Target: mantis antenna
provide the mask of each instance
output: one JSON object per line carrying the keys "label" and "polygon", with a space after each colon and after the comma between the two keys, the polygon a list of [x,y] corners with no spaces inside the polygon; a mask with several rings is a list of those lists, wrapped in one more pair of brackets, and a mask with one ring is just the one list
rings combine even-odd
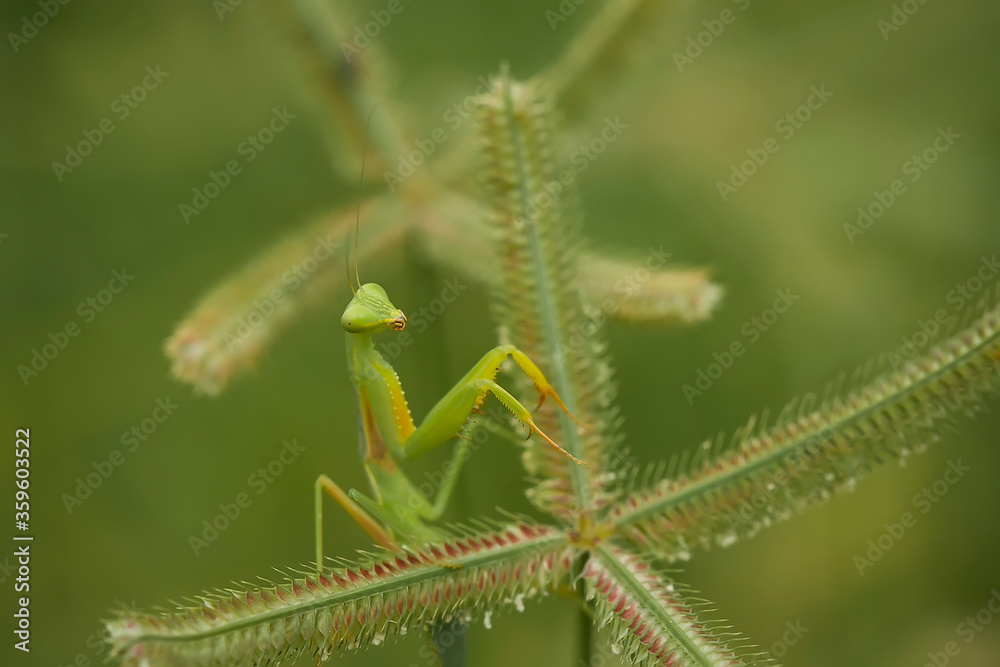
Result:
{"label": "mantis antenna", "polygon": [[[360,178],[358,188],[354,248],[355,270],[355,280],[359,289],[361,286],[358,267],[358,245],[360,221],[361,197],[361,191],[363,187],[367,150],[369,141],[371,120],[379,104],[375,104],[369,113],[366,123]],[[349,270],[349,251],[345,251],[345,270],[352,293],[355,293]]]}

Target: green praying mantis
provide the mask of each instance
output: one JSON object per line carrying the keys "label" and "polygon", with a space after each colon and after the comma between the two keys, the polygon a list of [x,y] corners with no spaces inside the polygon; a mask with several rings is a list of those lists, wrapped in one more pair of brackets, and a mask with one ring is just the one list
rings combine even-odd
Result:
{"label": "green praying mantis", "polygon": [[[536,425],[529,410],[494,380],[502,364],[510,357],[534,384],[540,394],[539,409],[549,395],[570,418],[576,421],[537,365],[514,345],[500,345],[487,352],[437,403],[418,427],[414,422],[398,376],[389,362],[376,348],[372,336],[389,331],[403,331],[407,322],[404,312],[393,305],[382,286],[375,283],[360,283],[355,249],[355,287],[348,268],[347,279],[353,295],[340,320],[346,334],[347,365],[356,396],[359,441],[364,457],[364,466],[375,498],[369,497],[353,489],[346,494],[330,477],[320,474],[315,483],[316,566],[323,573],[323,493],[333,497],[377,544],[392,550],[401,550],[400,543],[417,545],[442,538],[441,532],[426,524],[439,518],[446,507],[468,453],[469,440],[461,439],[433,502],[417,491],[398,464],[421,456],[460,435],[464,426],[490,393],[529,430],[528,437],[534,433],[577,464],[586,465],[557,444]],[[355,248],[360,221],[360,206],[355,228]]]}

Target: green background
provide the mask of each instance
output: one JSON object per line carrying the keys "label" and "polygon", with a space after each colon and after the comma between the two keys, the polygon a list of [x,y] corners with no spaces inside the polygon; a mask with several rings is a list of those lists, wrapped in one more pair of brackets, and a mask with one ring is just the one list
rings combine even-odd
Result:
{"label": "green background", "polygon": [[[252,376],[239,379],[218,399],[199,398],[169,377],[162,342],[201,295],[314,213],[351,201],[355,189],[331,168],[332,141],[311,68],[302,65],[300,36],[284,4],[248,0],[220,21],[209,2],[67,4],[20,52],[0,47],[0,203],[0,284],[3,332],[0,412],[12,453],[15,428],[31,427],[33,454],[33,650],[27,663],[3,637],[3,664],[68,665],[79,657],[97,663],[91,637],[116,599],[146,607],[312,558],[312,480],[323,471],[346,487],[366,485],[354,452],[355,426],[338,322],[346,289],[281,339]],[[624,251],[662,245],[680,264],[709,266],[728,293],[714,320],[685,330],[610,328],[629,446],[639,461],[655,461],[740,424],[750,414],[823,386],[837,375],[896,347],[947,302],[946,295],[1000,247],[998,171],[998,5],[989,1],[928,2],[886,41],[875,24],[892,13],[891,2],[752,2],[745,11],[717,0],[683,4],[635,42],[621,74],[564,135],[564,155],[599,132],[606,117],[620,116],[630,127],[580,178],[586,235],[595,247]],[[925,455],[879,471],[848,494],[725,550],[698,552],[683,576],[753,640],[768,648],[797,620],[810,629],[782,660],[799,665],[919,665],[956,636],[956,624],[983,607],[1000,582],[997,485],[999,417],[990,413],[949,433]],[[417,137],[443,125],[442,114],[507,59],[515,76],[528,77],[550,61],[602,3],[589,0],[553,32],[543,14],[554,2],[411,2],[377,39],[399,64],[396,98],[406,101]],[[495,339],[483,288],[475,285],[396,362],[417,418]],[[569,603],[551,600],[473,630],[471,665],[571,665],[573,616]],[[451,518],[528,510],[516,451],[499,440],[468,464]],[[190,226],[176,207],[284,105],[299,116]],[[274,458],[289,437],[308,448],[212,545],[195,558],[186,538],[247,486],[247,476]],[[715,185],[820,83],[835,95],[726,203]],[[113,100],[140,81],[148,64],[171,74],[78,168],[58,183],[50,163],[107,115]],[[842,227],[948,125],[962,138],[863,235],[850,244]],[[181,408],[71,515],[59,499],[119,444],[121,433],[151,414],[156,399],[170,397]],[[15,370],[56,331],[123,266],[137,278],[27,387]],[[680,392],[713,359],[787,286],[802,298],[692,406]],[[972,470],[862,577],[852,561],[958,458]],[[399,307],[422,303],[448,275],[429,275],[404,254],[361,269],[384,284]],[[679,73],[671,55],[728,7],[738,16],[694,63]],[[1000,618],[962,648],[950,665],[995,665],[1000,660]],[[338,665],[418,664],[419,636],[386,648],[335,659]],[[328,514],[328,550],[346,554],[368,543],[363,533],[332,508]],[[31,2],[6,2],[0,12],[4,36],[38,7]],[[9,577],[0,585],[1,628],[9,628],[14,595]],[[1,497],[11,498],[12,454],[0,466]],[[440,465],[441,451],[414,466],[414,478]]]}

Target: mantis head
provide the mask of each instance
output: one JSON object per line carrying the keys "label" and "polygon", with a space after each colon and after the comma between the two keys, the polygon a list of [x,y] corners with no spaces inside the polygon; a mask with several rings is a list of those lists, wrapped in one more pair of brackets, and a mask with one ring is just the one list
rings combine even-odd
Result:
{"label": "mantis head", "polygon": [[373,283],[367,283],[358,288],[343,314],[341,320],[342,325],[348,333],[361,333],[374,334],[389,328],[399,331],[404,329],[407,321],[404,313],[390,302],[385,291],[380,285]]}

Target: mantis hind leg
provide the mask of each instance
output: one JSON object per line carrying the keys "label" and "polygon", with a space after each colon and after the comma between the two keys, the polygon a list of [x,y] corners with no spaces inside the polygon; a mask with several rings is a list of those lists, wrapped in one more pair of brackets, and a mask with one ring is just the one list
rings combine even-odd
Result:
{"label": "mantis hind leg", "polygon": [[369,534],[376,543],[388,549],[398,550],[399,547],[385,528],[369,513],[352,500],[338,485],[325,475],[320,475],[315,482],[315,525],[316,547],[316,563],[317,569],[321,574],[323,570],[323,497],[324,492],[334,498],[361,527]]}

